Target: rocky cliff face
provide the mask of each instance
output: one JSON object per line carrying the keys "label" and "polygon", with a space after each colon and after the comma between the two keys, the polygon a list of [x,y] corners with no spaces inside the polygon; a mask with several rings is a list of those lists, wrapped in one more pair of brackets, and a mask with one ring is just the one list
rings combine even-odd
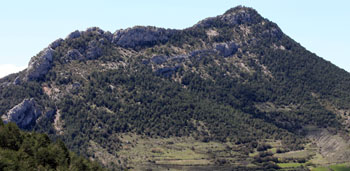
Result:
{"label": "rocky cliff face", "polygon": [[14,122],[21,128],[25,128],[31,124],[36,121],[37,118],[41,115],[41,111],[37,106],[33,98],[29,99],[25,99],[20,103],[12,108],[8,113],[2,116],[3,121],[6,123],[10,122]]}
{"label": "rocky cliff face", "polygon": [[126,48],[133,48],[133,49],[139,46],[147,46],[149,47],[158,43],[164,43],[173,35],[178,31],[175,30],[167,29],[152,27],[146,27],[138,26],[136,27],[135,27],[123,30],[119,30],[114,33],[113,39],[113,43],[114,43],[119,46]]}
{"label": "rocky cliff face", "polygon": [[49,47],[45,49],[36,56],[32,58],[31,59],[28,65],[27,71],[26,75],[25,80],[36,80],[40,78],[46,74],[52,66],[53,56],[54,50]]}
{"label": "rocky cliff face", "polygon": [[219,53],[221,55],[224,57],[226,57],[231,56],[237,52],[238,48],[238,46],[233,42],[229,42],[231,43],[221,43],[215,44],[215,48]]}
{"label": "rocky cliff face", "polygon": [[[147,27],[141,26],[137,26],[132,28],[118,30],[113,34],[107,31],[104,31],[97,27],[93,27],[89,28],[85,31],[79,31],[77,30],[71,33],[64,39],[58,39],[51,44],[36,56],[31,59],[28,65],[26,77],[24,77],[24,81],[38,80],[48,73],[52,66],[53,55],[56,50],[63,42],[80,38],[87,34],[96,34],[102,37],[98,40],[91,40],[84,49],[70,49],[63,58],[67,62],[74,60],[94,60],[103,55],[102,52],[101,45],[105,45],[107,41],[121,47],[126,48],[137,49],[145,47],[150,47],[159,44],[163,44],[182,31],[180,30],[159,28],[148,26]],[[234,26],[244,24],[255,24],[259,22],[263,19],[256,11],[250,8],[237,7],[226,12],[225,14],[205,19],[188,29],[201,27],[206,28],[221,25]],[[227,57],[233,55],[238,49],[237,43],[231,42],[227,43],[215,43],[213,49],[219,52],[222,56]],[[277,28],[270,30],[264,34],[269,34],[277,36],[281,36],[284,34]]]}

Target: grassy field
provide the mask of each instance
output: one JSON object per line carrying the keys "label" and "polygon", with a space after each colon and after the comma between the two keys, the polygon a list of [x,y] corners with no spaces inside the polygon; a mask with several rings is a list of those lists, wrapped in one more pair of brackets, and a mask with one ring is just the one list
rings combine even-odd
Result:
{"label": "grassy field", "polygon": [[317,165],[323,165],[328,164],[328,162],[321,154],[317,153],[316,153],[310,161],[311,162]]}
{"label": "grassy field", "polygon": [[[259,153],[256,149],[247,153],[242,153],[240,145],[230,143],[210,142],[203,142],[190,137],[155,138],[148,137],[129,133],[126,134],[119,134],[118,136],[122,142],[121,149],[114,155],[110,154],[107,150],[100,147],[97,143],[91,142],[91,151],[102,161],[106,163],[119,162],[115,164],[121,164],[126,167],[133,166],[133,170],[145,170],[149,169],[156,170],[191,170],[195,169],[202,170],[209,167],[248,167],[253,168],[260,165],[254,162],[255,158]],[[277,149],[281,147],[281,142],[269,140],[260,143],[272,145],[268,151],[282,163],[277,163],[283,170],[287,170],[302,166],[307,167],[313,171],[343,171],[350,170],[349,164],[339,164],[329,166],[329,162],[320,155],[315,148],[310,145],[306,146],[304,150],[285,152],[287,153],[276,153]],[[306,163],[298,163],[302,158]]]}
{"label": "grassy field", "polygon": [[224,159],[226,163],[229,163],[233,165],[242,165],[246,166],[252,163],[239,153],[238,150],[239,146],[231,143],[207,142],[202,142],[193,138],[187,137],[159,138],[151,138],[129,133],[121,135],[120,138],[123,142],[122,149],[117,153],[121,161],[127,161],[127,165],[133,165],[131,166],[139,165],[140,167],[154,164],[159,165],[198,166],[204,166],[215,165],[218,160]]}
{"label": "grassy field", "polygon": [[314,168],[310,171],[329,171],[329,169],[325,167],[316,167],[318,168]]}
{"label": "grassy field", "polygon": [[298,167],[304,165],[301,163],[278,163],[278,166],[282,167],[280,168],[285,168]]}
{"label": "grassy field", "polygon": [[275,154],[275,157],[282,158],[305,158],[311,156],[309,155],[314,155],[315,153],[309,150],[301,150],[297,151],[293,151],[285,153]]}
{"label": "grassy field", "polygon": [[343,164],[332,165],[328,167],[335,171],[349,171],[350,169],[350,163],[345,163]]}
{"label": "grassy field", "polygon": [[208,160],[204,160],[200,159],[202,160],[160,160],[155,163],[158,164],[164,164],[181,165],[187,165],[191,166],[196,165],[206,165],[210,164],[210,161]]}
{"label": "grassy field", "polygon": [[350,163],[345,163],[341,164],[331,165],[327,167],[319,167],[311,169],[311,171],[350,171]]}

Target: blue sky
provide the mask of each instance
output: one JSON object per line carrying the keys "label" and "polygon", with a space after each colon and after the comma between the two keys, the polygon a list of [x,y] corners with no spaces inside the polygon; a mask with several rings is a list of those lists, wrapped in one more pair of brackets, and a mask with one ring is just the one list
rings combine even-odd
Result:
{"label": "blue sky", "polygon": [[174,1],[154,0],[130,0],[126,1],[108,0],[93,1],[87,0],[62,0],[58,1],[42,0],[23,1],[18,0],[0,1],[0,77],[7,73],[14,72],[25,67],[31,58],[53,41],[59,38],[63,38],[74,30],[84,30],[89,27],[96,26],[112,32],[118,29],[130,27],[137,25],[149,25],[168,28],[182,29],[190,26],[205,18],[222,14],[230,8],[239,5],[253,7],[264,17],[278,24],[284,32],[312,52],[346,70],[350,72],[350,60],[348,51],[350,47],[350,18],[350,1],[342,0],[335,0],[331,1],[321,0],[242,0],[179,0]]}

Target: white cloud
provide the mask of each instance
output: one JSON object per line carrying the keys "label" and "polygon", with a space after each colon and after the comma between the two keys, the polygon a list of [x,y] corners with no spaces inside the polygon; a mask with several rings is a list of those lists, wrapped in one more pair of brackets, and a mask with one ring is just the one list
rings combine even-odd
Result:
{"label": "white cloud", "polygon": [[0,78],[4,77],[10,74],[18,72],[26,68],[26,66],[16,66],[12,64],[0,64]]}

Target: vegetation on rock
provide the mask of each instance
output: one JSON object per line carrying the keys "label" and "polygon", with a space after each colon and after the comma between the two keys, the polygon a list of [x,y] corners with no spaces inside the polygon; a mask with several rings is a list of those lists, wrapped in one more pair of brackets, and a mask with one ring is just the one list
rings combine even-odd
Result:
{"label": "vegetation on rock", "polygon": [[[209,151],[203,153],[209,157],[199,163],[210,163],[216,165],[238,165],[239,167],[249,165],[256,169],[278,169],[282,159],[274,157],[278,155],[287,155],[288,152],[298,150],[313,153],[297,159],[287,157],[282,160],[304,163],[317,156],[314,149],[306,146],[312,142],[320,142],[311,138],[308,126],[337,136],[344,141],[348,138],[350,107],[350,74],[308,51],[281,31],[277,25],[262,17],[254,9],[243,7],[236,7],[219,16],[206,19],[191,27],[183,30],[169,30],[152,27],[137,27],[117,31],[113,34],[97,28],[74,32],[65,39],[60,39],[51,45],[52,60],[49,67],[44,67],[46,72],[34,80],[19,79],[26,77],[26,71],[0,79],[0,114],[6,114],[25,99],[32,98],[40,105],[42,114],[33,124],[24,128],[47,133],[52,139],[62,139],[69,149],[84,156],[97,159],[109,168],[134,167],[133,156],[119,155],[125,148],[124,134],[134,134],[145,139],[193,138],[192,142],[227,144],[225,151],[237,151],[239,158],[247,159],[238,164],[226,158],[216,158],[217,155]],[[156,161],[153,160],[138,162],[145,165],[155,165],[165,161]],[[327,153],[341,153],[347,154],[345,149]],[[192,154],[198,152],[196,149],[186,148]],[[155,148],[154,153],[163,153],[159,149]],[[40,60],[41,53],[33,59]],[[53,115],[45,115],[50,111],[54,111]],[[317,143],[321,149],[324,143]],[[300,167],[307,166],[300,163]]]}

